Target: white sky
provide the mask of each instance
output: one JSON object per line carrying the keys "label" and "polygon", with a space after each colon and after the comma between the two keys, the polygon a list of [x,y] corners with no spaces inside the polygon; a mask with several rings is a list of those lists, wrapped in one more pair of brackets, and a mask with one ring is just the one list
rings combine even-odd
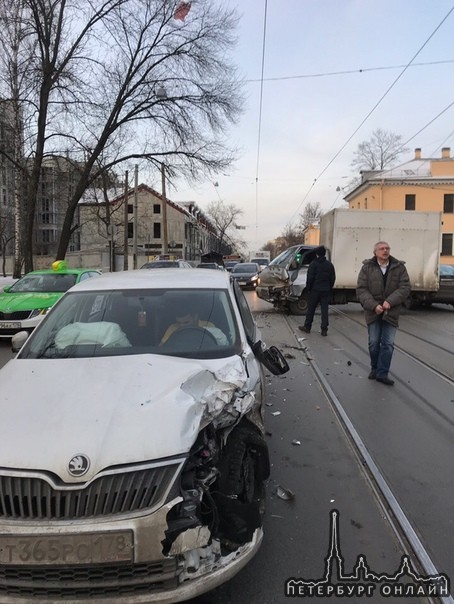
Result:
{"label": "white sky", "polygon": [[[242,16],[235,59],[245,80],[246,103],[241,121],[229,134],[230,142],[241,149],[241,155],[229,174],[189,189],[183,182],[167,193],[175,201],[193,200],[203,208],[217,198],[240,207],[245,211],[240,223],[247,229],[239,232],[252,250],[279,236],[288,223],[296,224],[306,202],[320,202],[324,210],[343,205],[342,196],[335,188],[345,186],[356,174],[350,166],[355,148],[378,128],[400,134],[410,151],[401,157],[402,162],[413,158],[415,147],[422,147],[422,157],[440,156],[442,146],[450,146],[454,155],[454,105],[414,138],[418,132],[454,101],[454,10],[427,43],[429,38],[454,6],[453,0],[268,0],[260,149],[257,155],[265,0],[224,0],[229,6],[236,6]],[[334,158],[398,76],[426,42],[424,47],[395,85],[338,156]],[[313,76],[340,71],[352,71],[347,74]]]}

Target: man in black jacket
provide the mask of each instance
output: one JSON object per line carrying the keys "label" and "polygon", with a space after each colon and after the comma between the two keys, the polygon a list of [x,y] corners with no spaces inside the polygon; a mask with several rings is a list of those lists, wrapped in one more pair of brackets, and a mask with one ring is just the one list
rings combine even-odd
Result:
{"label": "man in black jacket", "polygon": [[308,312],[307,310],[304,326],[300,326],[301,330],[307,333],[310,333],[314,315],[318,303],[320,303],[321,311],[321,336],[327,336],[328,324],[328,307],[336,277],[334,267],[332,263],[326,259],[326,251],[323,245],[315,249],[316,257],[309,266],[307,274],[306,289],[309,293],[308,302]]}

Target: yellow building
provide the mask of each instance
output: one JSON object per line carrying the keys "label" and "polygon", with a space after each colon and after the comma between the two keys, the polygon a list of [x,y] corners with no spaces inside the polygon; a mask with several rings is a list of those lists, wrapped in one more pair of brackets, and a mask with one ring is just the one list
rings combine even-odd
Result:
{"label": "yellow building", "polygon": [[440,263],[454,265],[454,160],[451,156],[449,146],[442,149],[441,158],[422,158],[420,147],[416,149],[414,159],[396,167],[380,171],[365,171],[361,173],[362,182],[345,196],[350,209],[388,210],[434,212],[442,212],[442,234]]}
{"label": "yellow building", "polygon": [[320,227],[318,222],[311,224],[305,228],[304,233],[304,243],[308,245],[319,245],[320,237]]}

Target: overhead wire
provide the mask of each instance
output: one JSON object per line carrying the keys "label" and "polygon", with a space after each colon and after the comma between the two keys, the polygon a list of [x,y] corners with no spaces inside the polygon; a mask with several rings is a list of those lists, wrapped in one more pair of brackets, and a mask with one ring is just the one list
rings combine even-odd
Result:
{"label": "overhead wire", "polygon": [[255,238],[257,244],[258,236],[258,196],[259,174],[260,153],[261,137],[262,114],[263,98],[264,71],[265,61],[266,37],[267,15],[267,0],[265,0],[264,9],[264,20],[263,27],[262,48],[261,71],[260,87],[259,106],[258,132],[257,149],[256,166],[255,187],[256,221],[256,227]]}
{"label": "overhead wire", "polygon": [[[454,10],[454,6],[453,6],[414,55],[375,104],[336,153],[320,172],[314,180],[294,213],[288,223],[291,224],[312,190],[319,179],[327,170],[337,158],[356,134],[389,93],[401,78],[416,58],[422,51]],[[450,104],[443,112],[447,110],[453,103]],[[419,132],[412,137],[413,139]]]}
{"label": "overhead wire", "polygon": [[[304,79],[335,76],[342,75],[347,75],[370,72],[373,71],[379,71],[403,68],[404,64],[399,65],[383,66],[345,70],[338,71],[324,72],[309,74],[304,74],[289,76],[280,76],[264,78],[263,81],[282,81],[298,79]],[[450,63],[454,63],[454,59],[452,60],[445,60],[426,62],[414,63],[409,67],[427,66],[438,65]],[[247,83],[262,82],[262,79],[248,79],[244,81]]]}
{"label": "overhead wire", "polygon": [[[449,139],[451,139],[452,136],[454,136],[454,130],[452,131],[451,131],[449,135],[445,138],[441,144],[440,144],[432,151],[431,156],[433,156],[437,150],[438,149],[441,147],[443,147]],[[451,106],[450,104],[449,108]],[[444,114],[444,111],[443,112]]]}
{"label": "overhead wire", "polygon": [[[399,147],[399,149],[405,149],[406,145],[419,135],[422,132],[438,119],[452,107],[454,106],[454,101],[452,101],[442,110],[414,134],[403,143]],[[385,169],[380,171],[381,176],[387,176],[385,175],[394,171],[396,167],[390,167],[389,169]],[[432,152],[431,157],[439,147],[444,145],[445,141],[454,135],[454,130],[445,138],[444,142],[437,146],[437,148]]]}

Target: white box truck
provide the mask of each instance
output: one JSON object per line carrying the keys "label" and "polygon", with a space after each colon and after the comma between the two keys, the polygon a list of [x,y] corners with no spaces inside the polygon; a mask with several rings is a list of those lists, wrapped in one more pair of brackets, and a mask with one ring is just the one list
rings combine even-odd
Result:
{"label": "white box truck", "polygon": [[256,251],[251,251],[248,256],[248,262],[259,264],[261,267],[269,265],[270,259],[270,251],[264,250],[260,250]]}
{"label": "white box truck", "polygon": [[[391,248],[391,255],[405,262],[410,278],[412,288],[410,302],[414,304],[431,301],[439,287],[439,263],[441,240],[441,213],[433,212],[353,210],[348,209],[335,209],[323,215],[320,220],[320,244],[327,248],[327,257],[333,262],[336,272],[336,282],[334,286],[332,304],[339,304],[356,301],[356,289],[357,277],[364,259],[372,257],[374,244],[381,240],[387,241]],[[256,289],[257,295],[278,307],[287,309],[294,314],[303,315],[307,309],[306,275],[308,266],[315,256],[314,247],[301,244],[288,249],[270,263],[269,267],[260,273],[260,281]]]}

